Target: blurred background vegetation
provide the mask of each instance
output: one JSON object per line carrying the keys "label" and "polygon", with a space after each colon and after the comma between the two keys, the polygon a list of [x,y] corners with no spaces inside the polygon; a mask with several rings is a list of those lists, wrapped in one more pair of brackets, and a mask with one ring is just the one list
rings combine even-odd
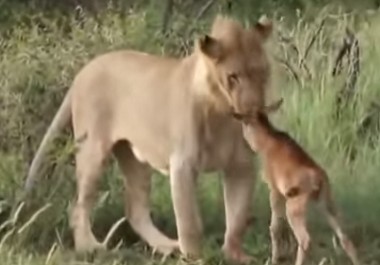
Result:
{"label": "blurred background vegetation", "polygon": [[[183,56],[191,52],[194,39],[200,34],[205,33],[216,13],[228,14],[246,24],[253,24],[263,13],[274,21],[275,31],[267,49],[273,60],[273,81],[271,95],[275,98],[283,95],[285,102],[283,110],[273,118],[277,125],[294,136],[330,173],[334,190],[349,231],[358,245],[366,264],[380,264],[380,229],[378,222],[380,215],[380,178],[379,117],[380,76],[378,72],[380,61],[380,19],[378,10],[379,0],[346,1],[310,0],[208,0],[200,1],[178,0],[60,0],[0,0],[0,260],[7,264],[74,264],[71,234],[68,225],[68,212],[75,195],[73,149],[70,128],[56,142],[40,173],[38,190],[31,205],[18,207],[12,214],[9,209],[14,206],[21,191],[28,167],[39,144],[74,76],[83,65],[96,55],[115,49],[135,49],[163,55]],[[205,227],[207,264],[221,263],[219,248],[222,242],[224,227],[224,213],[220,183],[215,173],[201,179],[199,194]],[[93,217],[95,234],[103,239],[110,227],[123,215],[122,186],[119,171],[112,160],[103,180]],[[264,264],[270,252],[268,231],[269,209],[266,186],[261,184],[259,171],[254,204],[255,223],[247,234],[245,248],[258,259],[258,264]],[[145,246],[125,223],[118,231],[110,245],[114,246],[120,241],[123,247],[112,257],[99,257],[93,261],[98,264],[155,263]],[[155,173],[152,197],[152,215],[158,226],[171,236],[176,236],[173,213],[167,178]],[[322,258],[326,258],[325,264],[348,264],[340,250],[334,250],[329,231],[318,218],[312,218],[317,235],[317,254],[312,264],[320,264]]]}

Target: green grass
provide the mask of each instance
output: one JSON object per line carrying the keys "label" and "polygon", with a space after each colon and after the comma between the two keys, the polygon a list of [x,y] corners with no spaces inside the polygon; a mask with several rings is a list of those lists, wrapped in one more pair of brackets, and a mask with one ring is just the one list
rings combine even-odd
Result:
{"label": "green grass", "polygon": [[[380,63],[380,18],[378,13],[364,13],[345,15],[328,6],[322,10],[299,14],[297,19],[293,16],[275,17],[275,33],[269,45],[271,54],[282,58],[292,64],[299,79],[299,83],[277,61],[273,60],[273,85],[272,98],[283,96],[285,100],[282,110],[272,118],[274,122],[296,138],[329,173],[335,196],[343,215],[348,232],[358,246],[360,255],[365,264],[380,264],[380,229],[378,222],[380,215],[380,176],[380,142],[377,111],[371,124],[362,133],[358,132],[362,121],[371,111],[371,103],[380,99],[380,77],[378,70]],[[101,14],[102,26],[98,25],[92,17],[84,15],[82,26],[71,17],[67,18],[64,27],[55,20],[48,18],[45,29],[18,23],[11,28],[0,42],[0,194],[5,205],[14,205],[21,190],[27,168],[42,137],[76,72],[90,59],[97,54],[120,48],[132,48],[160,54],[181,54],[178,31],[167,38],[158,33],[159,29],[152,24],[154,11],[150,9],[139,11],[124,17],[117,16],[113,9]],[[0,212],[0,224],[9,219],[8,225],[0,229],[0,260],[3,265],[20,264],[26,265],[49,264],[86,264],[82,257],[77,257],[73,252],[73,245],[68,223],[68,213],[75,194],[74,172],[72,162],[72,142],[67,131],[53,148],[40,175],[40,185],[31,206],[22,208],[17,217]],[[223,264],[220,252],[224,229],[224,215],[220,184],[216,173],[201,177],[199,192],[199,199],[205,227],[204,264]],[[346,70],[338,77],[331,77],[331,71],[347,25],[353,28],[359,41],[361,50],[361,68],[356,94],[343,109],[340,116],[336,117],[336,97],[347,76]],[[103,179],[93,217],[95,233],[100,238],[104,238],[111,226],[123,216],[122,182],[119,170],[111,160]],[[270,252],[268,228],[270,213],[267,188],[261,181],[258,171],[258,184],[254,200],[254,214],[257,220],[247,233],[244,248],[257,259],[257,264],[265,264]],[[94,264],[159,264],[160,258],[151,256],[151,252],[138,238],[127,224],[123,224],[117,231],[111,243],[113,247],[121,240],[122,246],[113,252],[99,254],[93,261]],[[172,237],[176,235],[173,212],[167,178],[157,174],[154,178],[152,201],[153,218],[160,228]],[[348,264],[340,249],[334,250],[330,232],[325,223],[313,214],[311,229],[315,237],[315,252],[309,264],[319,264],[323,258],[327,259],[325,264]],[[279,34],[290,37],[302,56],[323,17],[326,22],[309,53],[306,62],[311,74],[311,79],[298,64],[300,57],[295,54],[289,44],[279,41]],[[179,30],[190,21],[187,17],[177,15],[174,19],[173,28]],[[196,25],[196,32],[203,32],[212,16],[208,16]],[[168,259],[167,264],[177,264],[178,258]]]}

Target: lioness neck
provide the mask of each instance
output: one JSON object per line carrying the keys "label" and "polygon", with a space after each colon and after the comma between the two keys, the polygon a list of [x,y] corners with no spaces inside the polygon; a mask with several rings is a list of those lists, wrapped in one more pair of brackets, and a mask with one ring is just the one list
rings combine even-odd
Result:
{"label": "lioness neck", "polygon": [[210,72],[208,65],[207,67],[208,62],[204,55],[200,54],[194,53],[191,58],[193,61],[194,67],[192,83],[191,87],[195,97],[200,104],[204,105],[208,112],[213,112],[225,115],[229,113],[230,109],[230,105],[223,94],[220,85]]}

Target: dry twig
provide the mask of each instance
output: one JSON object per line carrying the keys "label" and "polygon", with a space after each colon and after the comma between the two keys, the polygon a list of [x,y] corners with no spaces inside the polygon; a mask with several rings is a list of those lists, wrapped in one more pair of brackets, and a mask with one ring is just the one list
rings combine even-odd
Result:
{"label": "dry twig", "polygon": [[350,49],[349,66],[348,77],[345,86],[347,91],[352,91],[355,89],[358,77],[360,70],[360,53],[359,42],[358,40],[353,33],[348,28],[346,31],[348,36],[352,39],[352,43]]}
{"label": "dry twig", "polygon": [[290,45],[289,46],[295,53],[298,58],[299,58],[300,54],[299,50],[290,37],[286,37],[280,32],[278,32],[278,35],[279,41],[283,43],[284,44]]}
{"label": "dry twig", "polygon": [[163,15],[162,23],[162,27],[161,31],[164,35],[167,31],[167,29],[172,15],[173,7],[173,0],[166,0],[166,4],[165,9]]}
{"label": "dry twig", "polygon": [[343,65],[343,58],[347,56],[348,62],[348,72],[344,87],[340,90],[338,97],[338,104],[342,104],[342,100],[346,101],[354,95],[359,73],[360,73],[360,49],[358,40],[350,29],[346,28],[346,34],[343,40],[342,46],[337,55],[332,73],[333,77],[341,73]]}
{"label": "dry twig", "polygon": [[307,47],[306,48],[304,53],[302,57],[299,62],[299,67],[301,67],[306,71],[308,78],[311,78],[312,76],[308,66],[307,67],[306,61],[311,49],[320,33],[322,30],[326,20],[326,18],[324,18],[320,23],[318,27],[312,36],[312,37]]}
{"label": "dry twig", "polygon": [[352,44],[354,40],[353,39],[353,34],[347,34],[350,32],[347,28],[346,30],[346,34],[344,38],[343,37],[343,42],[341,48],[340,48],[336,58],[335,61],[334,67],[332,71],[332,76],[335,76],[340,74],[343,66],[343,61],[344,57],[349,55]]}
{"label": "dry twig", "polygon": [[298,84],[300,86],[301,86],[301,82],[299,76],[297,72],[294,68],[289,62],[284,59],[277,56],[274,56],[274,59],[286,68],[291,74]]}
{"label": "dry twig", "polygon": [[[200,10],[196,16],[194,20],[194,21],[193,25],[197,24],[195,23],[200,20],[206,13],[211,7],[214,4],[215,0],[209,0]],[[194,32],[196,27],[192,26],[188,32],[186,40],[187,39],[189,39]]]}

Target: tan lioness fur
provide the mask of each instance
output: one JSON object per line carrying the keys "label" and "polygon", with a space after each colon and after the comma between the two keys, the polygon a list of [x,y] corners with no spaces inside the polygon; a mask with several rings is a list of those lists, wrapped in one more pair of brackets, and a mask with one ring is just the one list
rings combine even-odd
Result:
{"label": "tan lioness fur", "polygon": [[318,203],[326,217],[329,224],[340,240],[341,245],[353,264],[358,265],[360,264],[357,256],[356,249],[351,241],[342,228],[337,216],[338,212],[335,205],[327,175],[324,169],[318,165],[296,141],[288,134],[275,128],[269,120],[267,114],[276,110],[282,105],[282,99],[277,102],[269,106],[261,108],[249,115],[243,114],[236,114],[235,117],[243,121],[244,125],[244,134],[246,139],[253,150],[257,152],[263,161],[265,180],[269,183],[271,211],[272,211],[270,230],[272,243],[272,264],[277,264],[280,260],[280,247],[279,243],[280,235],[280,223],[282,218],[286,217],[295,236],[298,243],[297,257],[294,265],[301,265],[305,263],[306,258],[310,245],[310,236],[307,227],[307,210],[312,202]]}
{"label": "tan lioness fur", "polygon": [[[96,186],[103,169],[105,159],[112,153],[116,156],[124,176],[125,188],[125,211],[131,226],[153,248],[166,254],[179,247],[182,253],[196,256],[200,255],[202,226],[195,195],[195,181],[200,171],[221,170],[225,173],[224,184],[226,215],[226,231],[223,249],[227,257],[243,262],[248,259],[241,249],[241,240],[249,210],[254,181],[249,149],[243,139],[241,125],[230,116],[231,111],[242,113],[249,111],[251,105],[263,104],[270,71],[264,45],[271,32],[272,27],[269,21],[261,21],[247,30],[233,20],[218,16],[213,23],[211,35],[206,35],[198,40],[193,53],[189,56],[181,59],[157,56],[129,50],[112,52],[99,56],[87,64],[77,75],[43,140],[31,165],[25,188],[30,191],[48,145],[59,130],[71,120],[74,134],[79,144],[79,150],[76,155],[77,201],[72,213],[71,222],[77,251],[90,251],[101,246],[92,234],[89,216],[96,193]],[[149,196],[151,181],[151,167],[169,174],[179,241],[169,239],[154,226],[150,217]]]}

